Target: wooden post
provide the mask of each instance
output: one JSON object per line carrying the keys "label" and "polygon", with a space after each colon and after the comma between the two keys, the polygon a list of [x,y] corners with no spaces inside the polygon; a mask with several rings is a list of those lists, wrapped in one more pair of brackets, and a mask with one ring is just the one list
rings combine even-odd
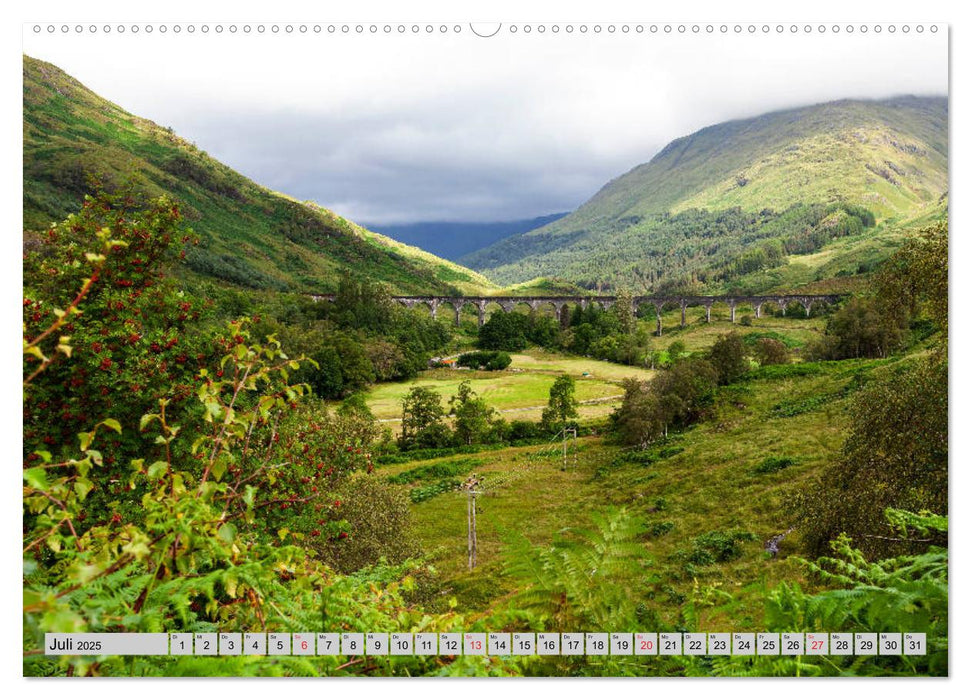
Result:
{"label": "wooden post", "polygon": [[467,494],[467,538],[468,560],[468,565],[470,572],[473,568],[473,555],[472,534],[473,532],[472,517],[473,502],[471,490]]}
{"label": "wooden post", "polygon": [[562,432],[562,460],[563,458],[562,470],[566,472],[567,464],[567,435],[568,431],[565,426]]}
{"label": "wooden post", "polygon": [[573,470],[576,471],[578,466],[578,456],[577,433],[577,429],[573,427],[572,432],[572,437],[573,459]]}
{"label": "wooden post", "polygon": [[472,538],[471,561],[471,568],[474,569],[477,563],[477,534],[476,511],[476,492],[472,492],[471,504],[472,506]]}

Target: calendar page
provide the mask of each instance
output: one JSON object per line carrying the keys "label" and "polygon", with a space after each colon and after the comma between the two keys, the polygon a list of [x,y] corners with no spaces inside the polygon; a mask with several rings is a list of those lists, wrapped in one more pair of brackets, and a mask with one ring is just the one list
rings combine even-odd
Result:
{"label": "calendar page", "polygon": [[76,8],[67,17],[26,22],[22,29],[23,675],[30,677],[300,676],[305,677],[947,677],[948,665],[948,370],[949,24],[930,21],[783,21],[731,12],[707,21],[653,21],[647,5],[598,21],[437,18],[403,9],[383,20],[345,21],[320,8],[290,19],[267,5],[259,15],[134,22]]}

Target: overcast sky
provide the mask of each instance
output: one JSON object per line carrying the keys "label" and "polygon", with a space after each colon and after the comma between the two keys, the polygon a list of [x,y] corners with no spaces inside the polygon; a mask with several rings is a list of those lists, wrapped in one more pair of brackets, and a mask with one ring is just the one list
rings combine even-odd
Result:
{"label": "overcast sky", "polygon": [[849,97],[885,97],[899,94],[946,95],[948,62],[945,26],[936,33],[803,34],[733,35],[654,34],[544,34],[502,33],[487,40],[470,35],[467,25],[460,34],[348,36],[309,33],[272,36],[210,34],[68,35],[25,32],[24,53],[57,64],[96,92],[129,111],[166,126],[259,183],[301,199],[312,200],[354,220],[375,224],[423,221],[501,221],[575,209],[609,180],[649,159],[669,141],[710,124],[784,108]]}

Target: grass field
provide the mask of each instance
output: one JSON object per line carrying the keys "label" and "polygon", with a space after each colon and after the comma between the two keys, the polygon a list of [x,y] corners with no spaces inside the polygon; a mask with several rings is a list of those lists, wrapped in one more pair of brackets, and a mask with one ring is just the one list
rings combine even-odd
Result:
{"label": "grass field", "polygon": [[581,420],[591,420],[605,416],[617,405],[623,392],[619,382],[626,376],[648,377],[652,374],[650,370],[630,367],[584,358],[571,358],[535,350],[513,356],[513,364],[506,371],[494,372],[474,371],[459,369],[440,369],[424,372],[416,379],[406,382],[375,385],[366,395],[367,404],[377,419],[395,425],[401,419],[401,404],[404,397],[414,386],[423,386],[442,394],[444,403],[455,394],[461,381],[470,381],[473,389],[508,420],[538,420],[548,400],[549,390],[558,374],[568,373],[576,378],[576,397],[581,402],[580,413]]}

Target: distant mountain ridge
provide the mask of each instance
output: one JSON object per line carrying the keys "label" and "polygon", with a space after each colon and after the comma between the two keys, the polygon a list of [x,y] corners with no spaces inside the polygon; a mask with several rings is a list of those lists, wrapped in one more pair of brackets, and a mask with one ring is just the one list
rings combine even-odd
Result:
{"label": "distant mountain ridge", "polygon": [[54,65],[23,56],[23,212],[25,232],[38,231],[78,210],[85,194],[91,192],[93,180],[109,188],[129,184],[146,196],[171,195],[182,203],[182,210],[201,241],[190,250],[179,274],[250,288],[325,293],[334,291],[343,273],[389,284],[395,292],[407,294],[478,293],[495,288],[485,277],[451,262],[370,231],[322,207],[290,198],[254,183],[165,128],[130,113],[99,96]]}
{"label": "distant mountain ridge", "polygon": [[378,232],[403,243],[418,247],[428,252],[451,261],[461,263],[462,257],[510,236],[539,228],[566,216],[568,212],[561,212],[528,219],[492,222],[418,222],[407,224],[361,224],[371,230]]}
{"label": "distant mountain ridge", "polygon": [[506,285],[553,274],[588,287],[628,286],[641,289],[667,285],[724,286],[727,280],[720,267],[730,255],[742,255],[742,248],[732,249],[733,242],[781,241],[783,256],[793,255],[784,242],[795,236],[816,241],[815,249],[802,243],[794,248],[802,255],[827,245],[826,231],[836,232],[832,238],[861,234],[854,223],[833,222],[854,215],[826,210],[841,205],[865,207],[879,225],[865,227],[873,234],[896,222],[924,216],[940,204],[948,189],[948,98],[907,96],[883,100],[842,100],[713,125],[671,142],[649,161],[612,180],[578,210],[546,226],[504,240],[463,258],[464,263]]}

